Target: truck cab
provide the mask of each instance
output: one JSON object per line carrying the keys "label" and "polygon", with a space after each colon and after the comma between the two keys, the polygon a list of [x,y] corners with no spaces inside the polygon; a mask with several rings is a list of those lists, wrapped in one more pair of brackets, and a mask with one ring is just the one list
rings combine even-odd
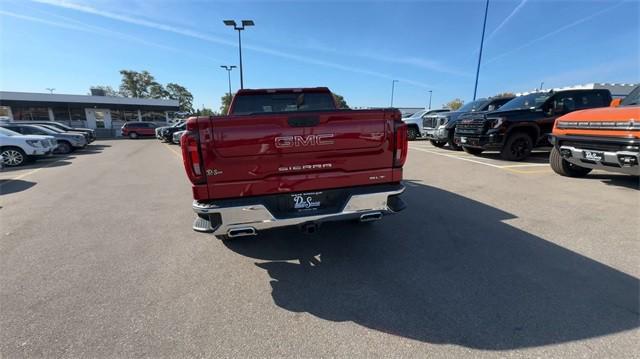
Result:
{"label": "truck cab", "polygon": [[486,150],[495,150],[500,151],[501,157],[506,160],[519,161],[526,159],[535,146],[550,146],[548,139],[556,119],[573,111],[608,106],[612,99],[609,90],[597,89],[576,89],[559,91],[535,92],[517,97],[505,104],[499,110],[470,116],[460,121],[455,131],[454,141],[463,147],[466,152],[476,156]]}
{"label": "truck cab", "polygon": [[553,147],[550,157],[550,166],[557,174],[570,177],[581,177],[587,175],[591,170],[595,169],[632,175],[640,177],[640,85],[621,101],[612,101],[612,106],[603,108],[572,112],[557,119],[553,128],[551,139]]}

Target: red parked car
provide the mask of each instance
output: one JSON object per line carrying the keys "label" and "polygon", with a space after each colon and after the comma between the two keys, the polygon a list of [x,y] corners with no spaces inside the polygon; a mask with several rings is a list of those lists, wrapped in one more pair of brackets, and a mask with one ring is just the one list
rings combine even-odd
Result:
{"label": "red parked car", "polygon": [[157,127],[154,123],[144,122],[129,122],[124,124],[121,130],[122,136],[126,136],[132,139],[135,139],[141,136],[155,136],[155,128]]}
{"label": "red parked car", "polygon": [[222,239],[256,234],[260,231],[283,226],[300,226],[305,232],[314,232],[322,222],[342,220],[373,221],[404,209],[405,205],[399,196],[403,193],[402,168],[407,156],[407,128],[398,109],[353,110],[337,108],[334,98],[329,88],[289,89],[240,90],[233,99],[227,116],[195,117],[187,120],[187,132],[181,136],[184,165],[192,186],[194,199],[193,208],[197,215],[193,228],[198,231],[212,233]]}

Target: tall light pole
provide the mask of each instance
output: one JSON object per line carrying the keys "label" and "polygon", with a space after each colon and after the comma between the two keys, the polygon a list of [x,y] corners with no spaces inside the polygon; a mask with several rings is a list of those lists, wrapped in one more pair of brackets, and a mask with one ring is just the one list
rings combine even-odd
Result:
{"label": "tall light pole", "polygon": [[393,107],[394,97],[394,95],[395,83],[400,81],[396,80],[392,80],[392,85],[391,98],[391,102],[390,107]]}
{"label": "tall light pole", "polygon": [[434,91],[430,90],[428,91],[430,95],[429,99],[429,103],[428,107],[429,111],[431,109],[432,97],[432,92]]}
{"label": "tall light pole", "polygon": [[544,83],[544,81],[542,81],[540,85],[539,91],[540,90],[542,90]]}
{"label": "tall light pole", "polygon": [[234,65],[221,65],[220,67],[224,69],[228,72],[228,77],[229,93],[228,91],[230,98],[232,93],[231,86],[230,74],[232,70],[233,69],[237,67]]}
{"label": "tall light pole", "polygon": [[243,89],[243,64],[242,59],[241,38],[241,31],[245,29],[245,27],[251,26],[255,25],[253,20],[241,20],[241,26],[238,26],[234,20],[224,20],[223,23],[227,26],[233,26],[234,30],[238,31],[239,51],[239,55],[240,77],[240,89]]}
{"label": "tall light pole", "polygon": [[489,1],[490,0],[486,0],[484,19],[480,48],[477,67],[475,83],[474,90],[473,100],[475,101],[476,99],[477,90],[479,74],[482,55],[484,38],[485,34],[486,24],[488,11]]}
{"label": "tall light pole", "polygon": [[51,93],[49,94],[53,94],[53,91],[56,89],[54,88],[46,88],[46,90],[47,90]]}

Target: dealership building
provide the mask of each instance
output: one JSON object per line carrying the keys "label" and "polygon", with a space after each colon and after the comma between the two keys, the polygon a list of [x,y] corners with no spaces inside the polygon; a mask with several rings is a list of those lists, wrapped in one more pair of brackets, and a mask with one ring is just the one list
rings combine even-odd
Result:
{"label": "dealership building", "polygon": [[94,95],[76,95],[16,92],[0,91],[0,117],[7,118],[11,121],[48,120],[60,122],[76,127],[94,128],[100,137],[120,136],[120,126],[129,121],[139,121],[152,122],[159,125],[169,123],[179,110],[179,104],[177,100],[120,97],[101,96],[99,92],[94,92]]}

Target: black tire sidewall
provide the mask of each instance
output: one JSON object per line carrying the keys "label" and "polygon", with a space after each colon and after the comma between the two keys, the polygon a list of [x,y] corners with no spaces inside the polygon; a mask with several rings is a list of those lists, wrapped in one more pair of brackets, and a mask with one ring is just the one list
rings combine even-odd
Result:
{"label": "black tire sidewall", "polygon": [[[534,145],[533,140],[528,134],[521,132],[516,132],[508,136],[504,146],[501,152],[501,155],[504,159],[512,161],[521,161],[525,159],[530,155]],[[525,154],[518,156],[514,155],[511,150],[514,144],[521,139],[527,141],[528,147]]]}
{"label": "black tire sidewall", "polygon": [[449,129],[448,137],[448,141],[449,147],[453,150],[459,151],[462,150],[462,146],[455,144],[454,138],[455,128],[451,128],[453,129]]}
{"label": "black tire sidewall", "polygon": [[418,131],[415,127],[411,126],[412,127],[408,127],[407,132],[407,136],[408,140],[416,140],[418,136]]}

